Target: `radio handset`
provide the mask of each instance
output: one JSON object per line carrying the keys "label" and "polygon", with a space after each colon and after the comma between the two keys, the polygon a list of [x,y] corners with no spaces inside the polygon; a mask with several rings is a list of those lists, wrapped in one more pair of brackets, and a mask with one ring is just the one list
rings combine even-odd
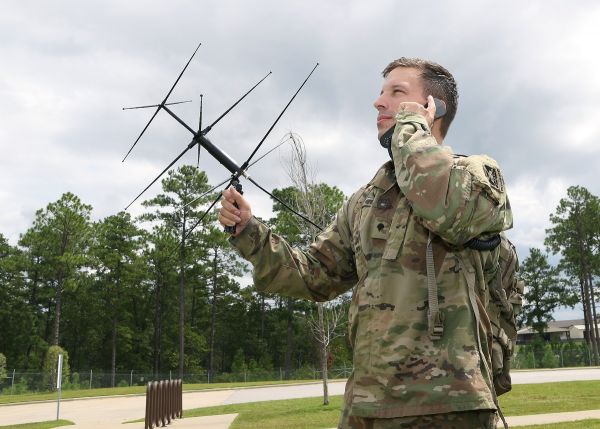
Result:
{"label": "radio handset", "polygon": [[[379,139],[381,146],[388,149],[391,149],[391,144],[393,133],[394,133],[395,125],[394,125],[382,135]],[[433,98],[436,109],[435,113],[434,120],[440,118],[446,114],[446,106],[445,102],[437,98]],[[391,152],[390,155],[391,158]]]}

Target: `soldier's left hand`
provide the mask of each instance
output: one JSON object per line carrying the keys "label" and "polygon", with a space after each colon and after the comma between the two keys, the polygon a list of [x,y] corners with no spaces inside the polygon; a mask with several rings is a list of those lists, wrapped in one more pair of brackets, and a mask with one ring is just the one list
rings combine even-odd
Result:
{"label": "soldier's left hand", "polygon": [[435,103],[432,96],[430,94],[427,98],[427,107],[415,102],[403,102],[399,104],[397,112],[405,111],[409,111],[425,117],[430,128],[432,127],[434,121],[436,109]]}

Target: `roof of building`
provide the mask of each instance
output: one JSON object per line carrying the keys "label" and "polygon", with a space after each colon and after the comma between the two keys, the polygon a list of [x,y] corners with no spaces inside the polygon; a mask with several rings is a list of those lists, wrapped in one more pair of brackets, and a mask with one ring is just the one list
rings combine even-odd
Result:
{"label": "roof of building", "polygon": [[[548,322],[548,327],[544,332],[548,333],[565,332],[569,331],[571,329],[576,329],[585,331],[585,319],[570,319],[572,320],[552,321]],[[519,334],[533,334],[537,332],[530,326],[526,326],[516,332]],[[600,322],[597,322],[597,323],[600,328]]]}

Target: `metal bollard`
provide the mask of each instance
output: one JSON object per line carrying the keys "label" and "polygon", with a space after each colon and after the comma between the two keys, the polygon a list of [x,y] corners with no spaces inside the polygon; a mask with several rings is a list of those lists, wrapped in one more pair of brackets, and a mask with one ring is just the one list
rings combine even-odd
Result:
{"label": "metal bollard", "polygon": [[146,399],[145,429],[154,429],[154,427],[165,426],[171,423],[174,419],[183,417],[182,406],[182,379],[175,380],[164,380],[151,382],[147,382]]}

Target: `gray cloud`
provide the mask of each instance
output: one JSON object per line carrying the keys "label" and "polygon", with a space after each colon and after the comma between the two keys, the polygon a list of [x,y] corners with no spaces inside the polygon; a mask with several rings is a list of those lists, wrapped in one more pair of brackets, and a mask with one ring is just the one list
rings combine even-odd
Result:
{"label": "gray cloud", "polygon": [[[192,98],[195,102],[175,108],[190,125],[197,123],[199,93],[205,94],[205,125],[216,117],[270,69],[274,74],[208,135],[240,162],[247,156],[317,60],[321,65],[265,144],[265,150],[274,146],[290,129],[302,135],[322,181],[338,185],[348,194],[368,180],[387,156],[375,140],[373,101],[381,86],[380,70],[391,60],[400,56],[417,56],[435,60],[450,69],[459,81],[460,109],[446,142],[460,153],[488,153],[502,164],[515,210],[515,227],[511,234],[524,256],[529,246],[542,246],[543,232],[548,226],[548,217],[569,185],[582,185],[599,195],[600,187],[594,173],[599,170],[599,81],[595,76],[599,61],[594,53],[600,9],[592,0],[573,5],[559,1],[460,2],[420,5],[389,0],[376,2],[346,1],[321,2],[227,1],[117,2],[5,2],[0,20],[0,100],[2,156],[0,163],[0,202],[5,209],[0,216],[0,231],[14,241],[32,222],[34,212],[70,189],[95,207],[95,216],[102,217],[122,209],[189,141],[189,134],[162,112],[126,163],[119,162],[152,112],[119,110],[124,106],[160,102],[199,40],[204,44],[171,98],[177,100]],[[288,185],[277,154],[262,161],[251,174],[268,188]],[[270,200],[247,184],[247,193],[259,215],[269,216]],[[204,152],[201,165],[214,183],[226,177],[222,168]],[[195,153],[188,154],[184,162],[195,162]]]}

